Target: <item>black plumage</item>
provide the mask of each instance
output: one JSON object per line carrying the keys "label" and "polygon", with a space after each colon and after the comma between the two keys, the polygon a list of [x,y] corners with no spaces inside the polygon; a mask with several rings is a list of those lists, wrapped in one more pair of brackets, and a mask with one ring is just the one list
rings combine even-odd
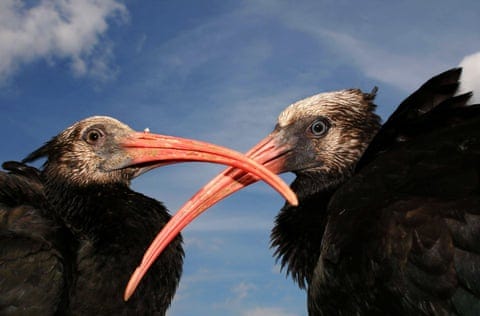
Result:
{"label": "black plumage", "polygon": [[[309,315],[474,315],[480,313],[480,249],[476,244],[480,236],[480,194],[479,190],[480,152],[480,105],[465,106],[470,94],[454,97],[461,71],[454,69],[433,78],[402,103],[376,135],[375,129],[371,129],[371,137],[375,136],[357,164],[343,164],[338,177],[346,180],[339,183],[322,180],[321,171],[314,168],[302,170],[302,158],[293,171],[298,175],[291,188],[299,195],[299,207],[286,206],[279,213],[272,234],[272,244],[281,263],[300,285],[307,287]],[[369,143],[368,138],[358,139],[365,144]],[[349,140],[342,143],[348,148]],[[348,171],[356,165],[355,172]]]}
{"label": "black plumage", "polygon": [[170,217],[162,203],[131,190],[128,183],[141,169],[134,166],[107,172],[94,172],[99,160],[111,158],[114,151],[112,133],[124,128],[115,121],[101,117],[79,122],[60,134],[24,160],[29,162],[45,156],[46,162],[41,170],[16,162],[7,162],[2,165],[7,172],[0,172],[0,315],[164,315],[172,299],[178,284],[182,270],[183,252],[180,236],[175,239],[155,265],[135,295],[126,303],[122,297],[130,272],[134,270],[138,262],[149,243]]}
{"label": "black plumage", "polygon": [[[319,94],[294,103],[281,113],[274,131],[246,154],[276,173],[291,171],[297,176],[291,186],[298,196],[299,205],[285,205],[278,214],[271,236],[275,255],[284,269],[308,294],[308,310],[310,315],[480,315],[480,148],[480,105],[466,105],[471,93],[455,96],[462,70],[457,68],[433,77],[403,102],[383,126],[375,112],[375,88],[370,94],[354,89]],[[230,167],[204,187],[180,212],[201,212],[224,197],[259,179]]]}
{"label": "black plumage", "polygon": [[[480,277],[476,271],[480,268],[478,247],[473,246],[480,235],[480,223],[476,219],[480,213],[479,176],[480,132],[480,109],[478,105],[465,107],[469,94],[450,98],[456,89],[455,81],[461,73],[455,69],[436,78],[407,100],[383,127],[359,163],[355,177],[340,188],[331,199],[328,210],[329,218],[322,244],[320,256],[309,291],[309,309],[314,314],[328,310],[318,303],[332,296],[347,294],[349,288],[358,294],[341,307],[345,314],[352,310],[367,312],[377,311],[381,313],[387,311],[392,314],[425,314],[429,315],[450,314],[474,315],[479,313],[480,288],[476,284]],[[330,274],[336,274],[335,281],[328,279]],[[337,284],[326,289],[322,284]],[[340,291],[338,284],[346,283]]]}

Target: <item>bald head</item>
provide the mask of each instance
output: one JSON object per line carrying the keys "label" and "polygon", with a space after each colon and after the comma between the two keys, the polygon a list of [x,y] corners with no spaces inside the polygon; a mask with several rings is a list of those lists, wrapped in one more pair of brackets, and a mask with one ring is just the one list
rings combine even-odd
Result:
{"label": "bald head", "polygon": [[308,117],[323,116],[332,118],[337,116],[340,118],[348,120],[360,119],[372,113],[375,109],[373,102],[375,97],[376,89],[369,93],[364,93],[358,89],[348,89],[338,91],[321,93],[305,98],[290,105],[278,116],[278,126],[283,127],[289,125],[297,121]]}
{"label": "bald head", "polygon": [[298,101],[290,105],[279,115],[277,125],[271,136],[277,148],[282,148],[282,154],[283,165],[280,169],[284,171],[292,171],[299,175],[309,175],[328,186],[342,181],[350,175],[361,156],[380,127],[380,119],[375,113],[374,100],[376,89],[369,93],[364,93],[358,89],[349,89],[332,92],[321,93]]}
{"label": "bald head", "polygon": [[72,125],[61,132],[56,136],[26,157],[22,162],[30,162],[42,158],[46,158],[46,171],[51,176],[56,178],[60,177],[66,181],[84,185],[92,183],[100,183],[123,182],[128,184],[131,177],[134,173],[134,170],[118,170],[109,166],[116,163],[115,159],[123,159],[123,157],[115,154],[120,152],[119,140],[134,132],[129,126],[113,118],[105,116],[93,116],[77,122]]}

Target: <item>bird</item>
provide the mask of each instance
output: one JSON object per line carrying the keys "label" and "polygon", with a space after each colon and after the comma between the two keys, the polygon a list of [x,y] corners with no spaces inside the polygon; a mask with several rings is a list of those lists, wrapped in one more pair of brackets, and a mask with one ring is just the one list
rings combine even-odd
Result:
{"label": "bird", "polygon": [[[137,293],[128,301],[124,301],[122,288],[127,284],[129,272],[135,268],[147,246],[156,234],[172,218],[163,203],[130,189],[131,180],[149,170],[171,163],[189,161],[204,161],[235,165],[251,171],[264,178],[280,191],[288,187],[277,176],[258,164],[233,151],[212,144],[182,138],[135,131],[120,121],[107,116],[93,116],[75,123],[20,161],[6,161],[2,166],[5,171],[0,171],[0,315],[164,315],[173,298],[181,277],[184,254],[181,235],[176,236],[156,263]],[[27,164],[45,158],[44,166],[37,168]],[[288,200],[295,197],[291,191],[286,193]]]}
{"label": "bird", "polygon": [[[298,198],[299,205],[285,204],[278,213],[271,234],[271,246],[281,267],[307,293],[307,308],[310,315],[480,315],[480,104],[468,104],[472,92],[457,95],[462,69],[453,68],[431,78],[401,103],[384,124],[375,112],[376,87],[368,93],[352,89],[321,93],[293,103],[280,113],[274,131],[245,154],[276,173],[293,172],[296,176],[291,185]],[[223,198],[256,181],[256,177],[234,168],[228,168],[213,179],[188,201],[176,214],[200,213]]]}

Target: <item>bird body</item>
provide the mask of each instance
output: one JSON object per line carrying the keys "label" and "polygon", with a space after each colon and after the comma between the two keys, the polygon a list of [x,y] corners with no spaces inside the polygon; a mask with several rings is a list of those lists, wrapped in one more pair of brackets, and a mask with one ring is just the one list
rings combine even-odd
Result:
{"label": "bird body", "polygon": [[[173,297],[182,273],[183,253],[181,237],[176,238],[154,268],[155,272],[149,276],[137,293],[128,303],[123,300],[122,291],[128,280],[128,272],[134,270],[138,261],[148,244],[171,217],[162,203],[131,190],[129,183],[134,170],[114,171],[111,178],[107,175],[92,177],[95,171],[87,165],[94,160],[94,154],[78,137],[80,129],[101,124],[105,132],[113,132],[117,125],[102,117],[68,129],[25,159],[29,161],[46,156],[47,160],[41,171],[18,162],[8,162],[3,165],[9,172],[0,172],[0,209],[2,221],[0,236],[0,314],[5,315],[41,314],[46,315],[137,315],[141,314],[164,315]],[[81,170],[81,176],[74,170]]]}
{"label": "bird body", "polygon": [[[471,93],[455,96],[462,70],[457,68],[447,71],[432,78],[404,101],[382,126],[375,111],[374,99],[376,92],[364,93],[356,88],[315,95],[292,104],[281,113],[273,132],[251,149],[247,155],[276,173],[293,172],[296,176],[291,186],[299,198],[299,205],[285,204],[277,216],[271,238],[277,260],[298,285],[307,290],[308,315],[480,315],[480,179],[480,105],[466,105]],[[256,177],[234,168],[228,168],[201,189],[178,213],[200,213],[223,198],[257,181]]]}
{"label": "bird body", "polygon": [[[279,213],[272,234],[272,244],[281,263],[301,286],[306,285],[308,294],[308,310],[310,315],[476,315],[479,310],[480,253],[474,245],[480,236],[480,197],[478,176],[480,169],[480,105],[464,106],[470,95],[454,96],[460,71],[452,70],[432,79],[405,101],[376,135],[356,166],[355,172],[342,183],[312,193],[313,185],[307,183],[319,181],[307,171],[299,171],[293,187],[297,193],[306,190],[305,198],[299,197],[299,207],[285,206]],[[285,232],[292,231],[304,236],[303,228],[284,218],[289,212],[291,217],[301,218],[317,228],[303,237],[309,248],[304,248],[300,239]]]}

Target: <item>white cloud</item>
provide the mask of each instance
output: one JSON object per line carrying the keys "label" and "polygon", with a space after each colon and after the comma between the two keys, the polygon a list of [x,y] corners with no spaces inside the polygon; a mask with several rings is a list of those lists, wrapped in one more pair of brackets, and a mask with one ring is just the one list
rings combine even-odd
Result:
{"label": "white cloud", "polygon": [[74,74],[80,76],[89,75],[101,79],[106,79],[112,75],[110,67],[111,59],[111,43],[103,36],[108,28],[108,20],[112,18],[122,21],[127,17],[127,11],[124,5],[115,0],[106,0],[102,1],[92,0],[79,1],[63,0],[44,0],[33,6],[27,7],[22,1],[14,0],[2,0],[0,4],[0,80],[5,80],[23,65],[43,58],[53,65],[57,59],[68,61]]}
{"label": "white cloud", "polygon": [[245,282],[241,282],[232,288],[231,290],[234,296],[231,300],[232,302],[237,303],[241,302],[243,300],[248,297],[251,293],[257,289],[257,288],[254,284]]}
{"label": "white cloud", "polygon": [[289,312],[284,309],[276,307],[256,307],[246,311],[241,315],[244,316],[296,316],[296,314]]}
{"label": "white cloud", "polygon": [[461,85],[459,89],[459,93],[464,93],[470,91],[474,91],[474,96],[470,99],[470,103],[480,103],[480,52],[467,56],[460,62],[460,66],[463,67],[462,75],[461,80]]}
{"label": "white cloud", "polygon": [[187,252],[191,250],[197,250],[203,253],[211,253],[218,252],[224,249],[225,245],[224,239],[216,238],[201,238],[195,237],[197,238],[189,237],[190,238],[184,237],[184,246]]}

